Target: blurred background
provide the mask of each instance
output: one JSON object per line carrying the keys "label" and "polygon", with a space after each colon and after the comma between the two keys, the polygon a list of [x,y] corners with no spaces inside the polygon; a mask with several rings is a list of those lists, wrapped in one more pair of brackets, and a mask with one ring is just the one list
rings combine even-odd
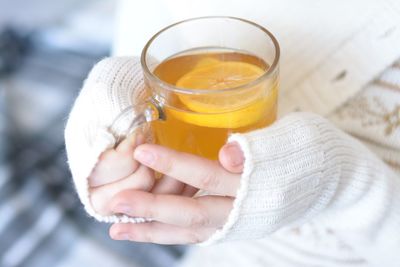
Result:
{"label": "blurred background", "polygon": [[0,0],[0,267],[18,266],[41,267],[46,266],[61,267],[90,266],[132,266],[172,266],[182,254],[182,248],[174,246],[162,246],[112,241],[108,236],[108,225],[97,223],[86,215],[81,206],[75,193],[66,161],[63,136],[63,131],[68,112],[88,72],[95,63],[110,54],[113,35],[113,26],[115,5],[117,1],[109,0]]}

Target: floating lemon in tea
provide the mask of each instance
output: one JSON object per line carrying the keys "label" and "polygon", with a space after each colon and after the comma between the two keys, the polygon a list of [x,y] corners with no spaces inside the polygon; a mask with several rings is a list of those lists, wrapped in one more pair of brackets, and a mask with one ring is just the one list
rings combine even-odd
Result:
{"label": "floating lemon in tea", "polygon": [[276,117],[277,79],[273,78],[268,78],[256,81],[268,70],[269,65],[259,57],[240,51],[228,50],[224,51],[188,51],[165,60],[156,67],[154,74],[163,81],[184,90],[169,90],[164,96],[167,102],[163,108],[167,119],[153,123],[153,131],[156,143],[164,145],[174,149],[203,156],[212,159],[217,159],[219,149],[225,142],[231,132],[245,132],[265,127],[274,121]]}

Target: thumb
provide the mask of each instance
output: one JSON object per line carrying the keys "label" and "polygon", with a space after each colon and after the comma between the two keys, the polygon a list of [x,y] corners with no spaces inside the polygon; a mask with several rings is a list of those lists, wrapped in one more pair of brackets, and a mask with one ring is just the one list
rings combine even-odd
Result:
{"label": "thumb", "polygon": [[127,177],[133,173],[139,167],[139,163],[133,158],[133,154],[136,147],[144,142],[144,137],[140,134],[130,136],[125,139],[114,149],[110,149],[104,152],[100,156],[99,161],[92,172],[89,178],[89,185],[92,187],[96,187],[112,183]]}
{"label": "thumb", "polygon": [[234,173],[240,173],[243,171],[244,159],[244,155],[242,150],[237,142],[234,142],[226,144],[220,149],[219,154],[219,161],[222,166],[228,171]]}

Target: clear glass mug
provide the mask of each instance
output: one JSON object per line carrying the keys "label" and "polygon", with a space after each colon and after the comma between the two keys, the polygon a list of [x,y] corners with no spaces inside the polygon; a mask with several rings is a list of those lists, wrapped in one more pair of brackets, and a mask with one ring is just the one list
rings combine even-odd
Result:
{"label": "clear glass mug", "polygon": [[[151,38],[143,49],[141,60],[146,88],[149,97],[146,102],[128,108],[119,116],[111,127],[111,131],[119,140],[135,132],[137,128],[145,125],[150,126],[154,142],[176,150],[195,154],[211,159],[217,159],[219,150],[227,140],[229,134],[236,132],[244,132],[262,128],[270,124],[276,119],[279,78],[279,59],[280,55],[279,44],[273,35],[266,29],[252,22],[239,18],[219,16],[195,18],[179,22],[162,29]],[[163,63],[178,56],[195,56],[203,53],[222,56],[243,53],[264,62],[267,66],[264,73],[256,79],[239,86],[217,90],[206,90],[209,88],[194,89],[179,87],[171,81],[167,73],[166,80],[155,74]],[[178,64],[170,74],[171,78],[185,68],[184,64]]]}

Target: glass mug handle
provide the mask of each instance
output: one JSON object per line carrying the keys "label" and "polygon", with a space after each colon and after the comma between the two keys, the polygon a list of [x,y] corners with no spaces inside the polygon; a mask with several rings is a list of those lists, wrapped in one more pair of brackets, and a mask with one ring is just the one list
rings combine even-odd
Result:
{"label": "glass mug handle", "polygon": [[124,139],[132,134],[139,128],[153,121],[160,120],[165,120],[165,114],[161,106],[158,102],[153,99],[148,101],[140,104],[130,106],[124,109],[114,120],[112,124],[108,129],[109,133],[111,133],[115,139],[115,143],[114,148],[120,144]]}

